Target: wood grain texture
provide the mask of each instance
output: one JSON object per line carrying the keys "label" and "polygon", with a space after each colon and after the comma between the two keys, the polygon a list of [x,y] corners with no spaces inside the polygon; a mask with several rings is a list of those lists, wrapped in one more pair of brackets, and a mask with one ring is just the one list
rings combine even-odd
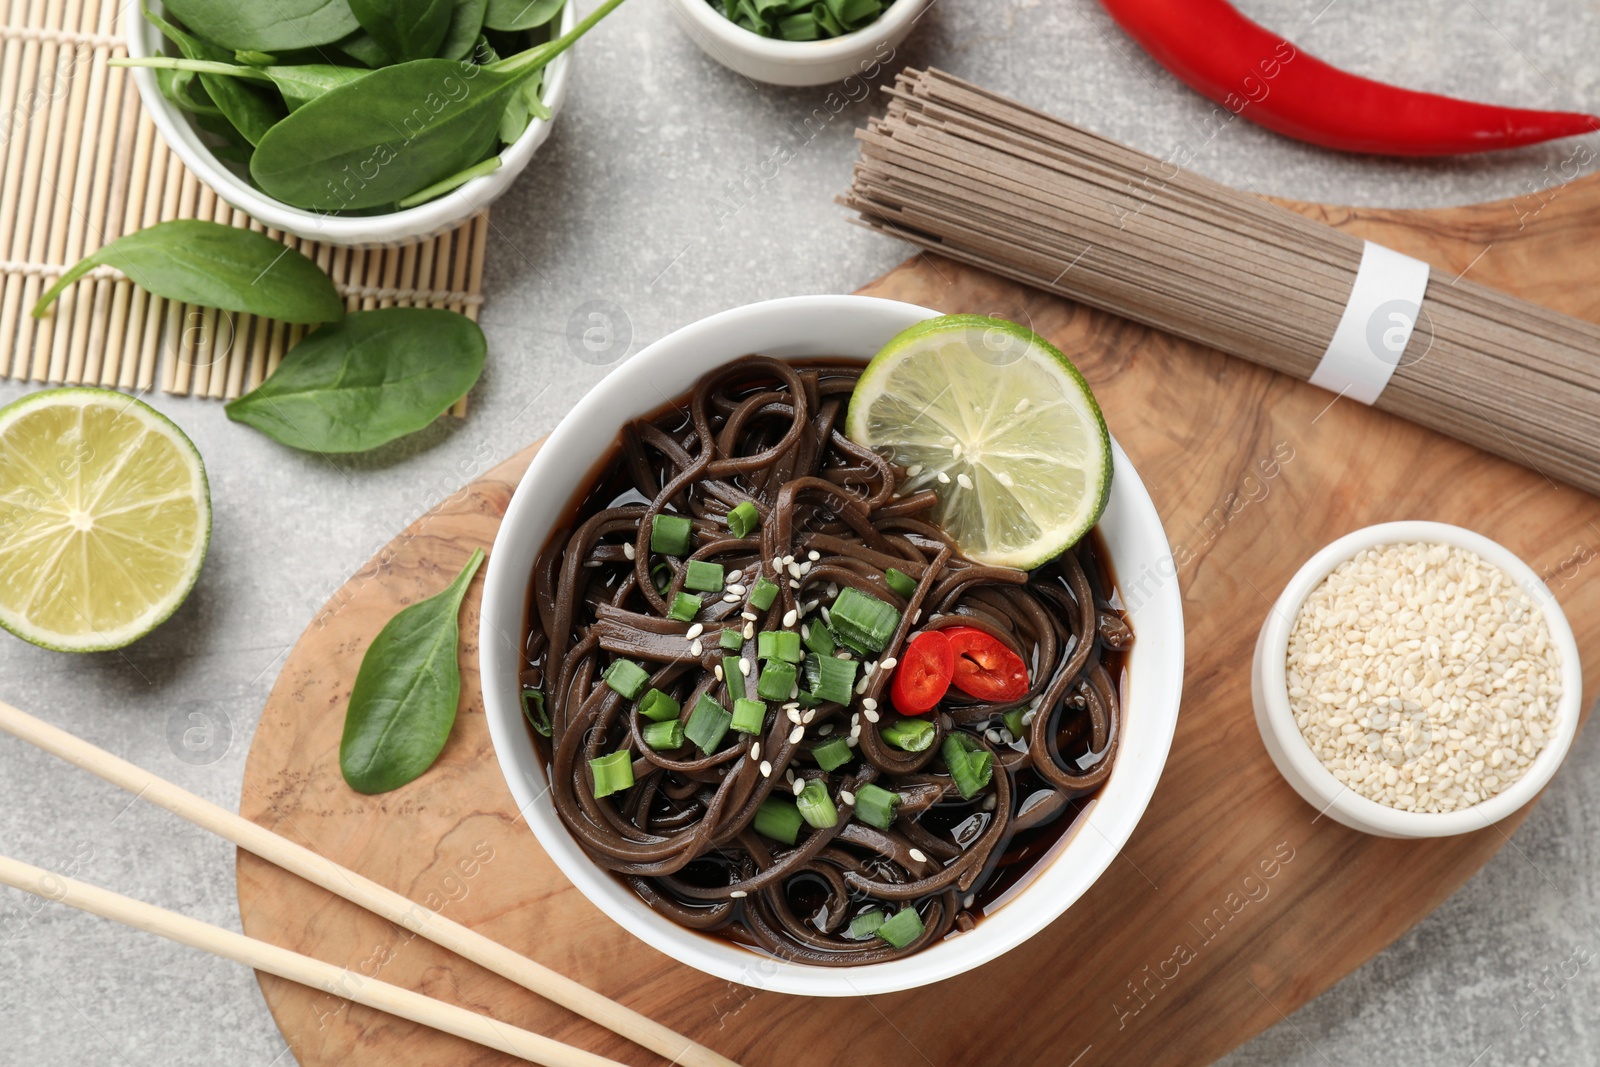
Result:
{"label": "wood grain texture", "polygon": [[[532,449],[508,460],[410,528],[334,598],[294,649],[266,706],[245,773],[242,813],[748,1064],[1206,1064],[1314,997],[1419,921],[1494,854],[1526,813],[1459,839],[1411,843],[1370,838],[1318,817],[1275,773],[1256,732],[1247,688],[1253,639],[1271,601],[1306,557],[1335,536],[1374,522],[1418,517],[1462,524],[1503,542],[1543,573],[1574,625],[1586,662],[1586,707],[1600,677],[1600,501],[1515,465],[1269,371],[941,259],[920,255],[862,290],[943,309],[1004,315],[1032,325],[1077,361],[1154,498],[1173,546],[1188,625],[1185,697],[1170,758],[1150,808],[1119,859],[1072,909],[1026,945],[978,970],[918,992],[836,1002],[759,992],[762,966],[752,957],[750,988],[708,978],[643,946],[593,908],[558,874],[517,815],[488,741],[476,671],[477,586],[463,609],[463,699],[457,729],[438,767],[389,796],[361,798],[342,785],[336,759],[344,705],[363,649],[394,610],[445,585],[474,547],[486,547]],[[1439,211],[1388,211],[1285,204],[1363,236],[1581,317],[1600,318],[1600,182],[1591,179],[1522,200]],[[609,1034],[248,855],[239,857],[239,891],[245,931],[632,1063],[660,1063]],[[302,1065],[501,1064],[494,1054],[269,977],[261,980],[268,1004]],[[1146,595],[1162,574],[1119,574],[1126,596]]]}

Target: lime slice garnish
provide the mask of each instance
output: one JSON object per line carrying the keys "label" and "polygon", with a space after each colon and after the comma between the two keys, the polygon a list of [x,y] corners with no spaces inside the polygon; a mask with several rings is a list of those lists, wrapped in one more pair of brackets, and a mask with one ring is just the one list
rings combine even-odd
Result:
{"label": "lime slice garnish", "polygon": [[141,401],[109,390],[76,387],[34,393],[0,410],[0,625],[32,643],[60,651],[97,651],[124,647],[169,617],[184,600],[200,571],[209,540],[211,513],[205,469],[193,444],[173,423]]}
{"label": "lime slice garnish", "polygon": [[933,517],[972,560],[1028,570],[1062,553],[1090,530],[1107,504],[1112,476],[1110,437],[1096,401],[1081,374],[1061,352],[1023,326],[999,319],[959,314],[926,320],[894,337],[873,359],[854,388],[845,427],[849,438],[878,451],[906,470],[901,492],[935,489],[940,499]]}

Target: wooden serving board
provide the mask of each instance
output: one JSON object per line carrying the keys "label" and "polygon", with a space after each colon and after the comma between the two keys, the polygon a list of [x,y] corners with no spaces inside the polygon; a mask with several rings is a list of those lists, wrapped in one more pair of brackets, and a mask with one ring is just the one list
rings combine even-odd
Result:
{"label": "wooden serving board", "polygon": [[[1317,815],[1277,775],[1255,730],[1248,688],[1253,641],[1271,600],[1310,553],[1340,534],[1377,521],[1420,518],[1464,524],[1504,543],[1548,576],[1586,655],[1586,708],[1600,674],[1600,501],[1527,470],[1283,376],[940,259],[920,255],[862,290],[939,308],[1019,318],[1060,346],[1080,365],[1164,518],[1186,607],[1188,650],[1183,707],[1169,761],[1149,809],[1119,859],[1075,906],[1032,941],[976,971],[916,992],[841,1000],[814,1000],[759,991],[764,969],[752,956],[749,987],[709,978],[644,946],[593,908],[554,868],[516,812],[488,741],[476,671],[477,585],[462,612],[464,694],[456,730],[438,765],[411,786],[378,798],[359,797],[342,783],[336,760],[344,708],[363,649],[397,608],[443,587],[475,547],[487,548],[532,447],[477,480],[410,528],[331,600],[295,647],[271,695],[249,754],[242,813],[748,1064],[1205,1064],[1293,1011],[1395,939],[1458,888],[1504,844],[1526,811],[1480,833],[1423,843],[1370,838]],[[1428,212],[1285,206],[1579,316],[1600,319],[1600,180],[1589,179],[1524,200]],[[240,855],[237,876],[245,931],[633,1064],[659,1063],[652,1055],[249,855]],[[502,1064],[504,1057],[305,988],[264,976],[261,988],[294,1054],[307,1066]],[[1171,578],[1120,574],[1125,589]]]}

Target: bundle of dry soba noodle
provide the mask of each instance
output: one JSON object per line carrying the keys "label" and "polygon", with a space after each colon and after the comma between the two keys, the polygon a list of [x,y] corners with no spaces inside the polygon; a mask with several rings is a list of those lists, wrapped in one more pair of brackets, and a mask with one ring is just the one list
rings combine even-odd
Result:
{"label": "bundle of dry soba noodle", "polygon": [[[1317,368],[1344,310],[1364,250],[1361,239],[1124,146],[938,71],[907,71],[898,78],[887,114],[858,133],[863,149],[846,202],[871,227],[949,256],[1305,379]],[[1417,324],[1376,406],[1593,492],[1600,492],[1600,327],[1434,270]]]}

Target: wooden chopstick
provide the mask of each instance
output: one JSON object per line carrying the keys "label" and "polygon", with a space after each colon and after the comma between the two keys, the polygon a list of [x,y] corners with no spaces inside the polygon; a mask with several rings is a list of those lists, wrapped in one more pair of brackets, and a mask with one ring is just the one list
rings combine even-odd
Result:
{"label": "wooden chopstick", "polygon": [[7,885],[168,939],[423,1025],[547,1067],[624,1067],[618,1063],[546,1037],[316,959],[0,855],[0,884]]}
{"label": "wooden chopstick", "polygon": [[740,1067],[736,1062],[599,993],[298,844],[218,806],[0,700],[0,729],[59,757],[224,838],[230,842],[585,1017],[683,1067]]}

